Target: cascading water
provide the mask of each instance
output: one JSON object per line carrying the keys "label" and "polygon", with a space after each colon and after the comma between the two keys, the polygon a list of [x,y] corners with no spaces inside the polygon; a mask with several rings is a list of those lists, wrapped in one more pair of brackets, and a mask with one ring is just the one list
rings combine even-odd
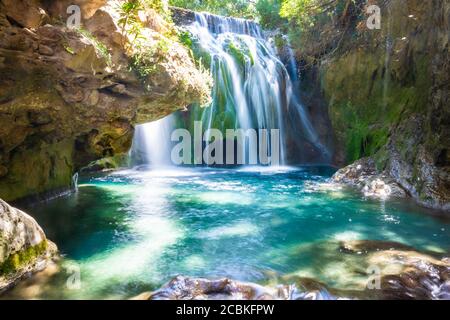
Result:
{"label": "cascading water", "polygon": [[158,121],[157,121],[137,126],[134,137],[132,147],[130,153],[133,165],[137,165],[148,164],[156,167],[167,166],[171,166],[171,133],[175,126],[175,115],[171,115]]}
{"label": "cascading water", "polygon": [[[260,26],[253,21],[219,16],[206,13],[196,13],[194,23],[187,27],[192,39],[192,49],[195,57],[210,69],[214,82],[211,106],[204,108],[193,105],[187,114],[178,113],[154,123],[138,127],[133,145],[133,154],[138,155],[141,162],[156,165],[170,165],[170,151],[171,143],[169,129],[174,129],[174,123],[179,128],[187,128],[192,134],[194,121],[201,121],[204,132],[208,129],[218,129],[225,135],[226,129],[268,129],[260,133],[266,135],[266,141],[271,144],[270,129],[279,129],[280,163],[285,165],[288,159],[286,143],[287,132],[296,139],[306,140],[323,154],[327,154],[326,148],[322,146],[305,110],[299,101],[292,82],[297,82],[295,61],[292,50],[289,65],[290,73],[277,56],[276,50],[264,36]],[[256,146],[244,146],[244,154]]]}

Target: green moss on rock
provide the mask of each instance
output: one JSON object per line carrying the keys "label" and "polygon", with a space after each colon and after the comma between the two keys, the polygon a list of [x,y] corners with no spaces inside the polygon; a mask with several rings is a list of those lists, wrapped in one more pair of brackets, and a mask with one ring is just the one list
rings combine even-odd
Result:
{"label": "green moss on rock", "polygon": [[26,249],[11,255],[0,265],[0,276],[5,276],[16,272],[26,267],[30,264],[34,262],[36,259],[44,254],[48,248],[48,244],[47,240],[43,240],[42,242],[37,245],[26,248]]}
{"label": "green moss on rock", "polygon": [[[6,202],[25,197],[31,194],[38,195],[55,190],[59,190],[71,187],[73,173],[74,171],[73,159],[74,145],[72,141],[67,140],[54,144],[48,144],[37,141],[32,144],[30,140],[30,148],[25,147],[18,149],[10,160],[11,165],[8,169],[8,175],[0,180],[0,195]],[[26,183],[23,182],[23,177],[26,173]]]}
{"label": "green moss on rock", "polygon": [[[352,162],[358,159],[376,154],[386,143],[392,129],[405,117],[417,112],[424,112],[431,84],[426,72],[416,74],[414,83],[407,85],[403,84],[403,79],[398,79],[393,70],[395,65],[391,65],[386,69],[386,53],[382,50],[371,52],[364,50],[355,50],[336,58],[321,68],[322,80],[322,87],[330,106],[330,116],[336,135],[346,154],[346,162]],[[417,70],[426,70],[428,66],[428,59],[422,58],[415,62]]]}

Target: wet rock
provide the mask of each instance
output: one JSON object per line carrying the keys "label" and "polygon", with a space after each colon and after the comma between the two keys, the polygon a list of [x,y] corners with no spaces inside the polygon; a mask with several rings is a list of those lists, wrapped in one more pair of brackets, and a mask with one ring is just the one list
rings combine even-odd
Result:
{"label": "wet rock", "polygon": [[161,300],[165,299],[176,300],[195,300],[199,299],[203,300],[210,299],[237,299],[241,300],[256,299],[263,299],[270,294],[264,287],[236,282],[229,279],[211,280],[196,278],[189,278],[178,276],[161,289],[153,293],[150,298],[152,300]]}
{"label": "wet rock", "polygon": [[391,299],[441,299],[449,294],[448,285],[450,278],[450,265],[444,261],[413,251],[394,251],[385,252],[379,252],[372,255],[369,259],[369,263],[380,266],[382,274],[381,283],[381,292],[384,298]]}
{"label": "wet rock", "polygon": [[28,113],[28,118],[31,125],[36,127],[39,126],[45,125],[51,123],[51,116],[47,113],[42,111],[36,110],[30,110]]}
{"label": "wet rock", "polygon": [[355,254],[367,254],[380,251],[397,250],[414,250],[414,248],[397,242],[389,241],[381,241],[359,240],[350,240],[348,241],[341,241],[339,244],[340,250],[343,252]]}
{"label": "wet rock", "polygon": [[[450,265],[448,258],[439,257],[437,253],[422,253],[411,247],[399,243],[378,241],[359,240],[357,241],[346,241],[340,243],[340,250],[349,254],[362,255],[366,267],[379,271],[379,281],[380,287],[372,290],[366,289],[368,296],[384,299],[444,299],[449,295]],[[372,276],[367,273],[367,277]]]}
{"label": "wet rock", "polygon": [[227,279],[211,280],[199,278],[190,278],[179,276],[160,289],[152,293],[144,293],[134,299],[165,300],[328,300],[336,298],[324,289],[319,289],[308,291],[299,290],[295,285],[280,285],[274,288],[266,287],[252,283],[246,283]]}
{"label": "wet rock", "polygon": [[8,169],[4,166],[0,166],[0,177],[1,177],[5,176],[8,172]]}
{"label": "wet rock", "polygon": [[[446,129],[442,129],[443,133],[433,132],[433,137],[427,137],[425,125],[426,126],[427,119],[423,116],[412,116],[400,124],[383,152],[384,152],[387,159],[385,172],[395,179],[417,202],[424,206],[441,210],[450,211],[450,163],[447,162],[445,154],[450,146],[450,142],[442,136]],[[435,145],[431,140],[442,138],[442,143]]]}
{"label": "wet rock", "polygon": [[91,163],[87,166],[81,169],[80,172],[85,173],[89,173],[105,171],[109,171],[127,167],[129,163],[129,158],[128,154],[122,154],[111,157],[107,157]]}
{"label": "wet rock", "polygon": [[42,270],[49,264],[56,253],[56,246],[47,239],[41,228],[34,219],[22,211],[12,207],[0,199],[0,292],[14,284],[25,275]]}
{"label": "wet rock", "polygon": [[396,197],[400,198],[408,196],[407,194],[399,184],[392,178],[385,174],[377,172],[375,162],[372,158],[364,158],[338,171],[332,178],[333,182],[354,186],[363,192],[365,196],[385,199],[389,197]]}
{"label": "wet rock", "polygon": [[[319,41],[304,41],[297,45],[297,54],[300,66],[306,107],[316,111],[323,102],[327,107],[325,113],[329,114],[334,134],[335,163],[341,167],[365,157],[373,159],[376,164],[376,175],[382,175],[398,184],[416,203],[426,207],[450,212],[450,125],[450,105],[449,101],[450,83],[450,63],[448,57],[448,32],[450,4],[444,1],[434,3],[416,0],[406,2],[390,1],[388,5],[380,5],[381,13],[385,22],[377,33],[368,33],[364,19],[359,20],[359,26],[351,30],[352,37],[341,35],[348,30],[333,22],[342,19],[337,13],[331,20],[316,25],[309,34],[304,29],[304,39],[315,39],[314,33],[320,28],[322,33]],[[369,181],[360,186],[361,190],[367,185],[366,193],[371,196],[382,196],[389,190],[377,182],[372,189]],[[392,189],[391,182],[376,176],[382,181]],[[309,99],[307,95],[312,95],[315,99]],[[361,9],[354,7],[356,13]]]}
{"label": "wet rock", "polygon": [[116,85],[115,85],[111,87],[111,91],[118,94],[125,94],[127,91],[126,86],[122,84],[118,84]]}

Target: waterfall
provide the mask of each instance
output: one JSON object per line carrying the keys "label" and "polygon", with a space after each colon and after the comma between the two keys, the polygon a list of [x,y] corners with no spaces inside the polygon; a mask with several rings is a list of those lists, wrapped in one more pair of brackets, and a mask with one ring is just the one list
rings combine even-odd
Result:
{"label": "waterfall", "polygon": [[[204,130],[211,129],[218,129],[225,135],[226,129],[268,129],[259,131],[271,146],[270,129],[279,129],[280,164],[286,164],[288,158],[286,142],[287,132],[296,139],[306,139],[324,154],[328,151],[321,144],[305,110],[300,102],[295,89],[297,85],[296,66],[292,48],[290,53],[289,71],[279,59],[276,51],[257,23],[248,20],[219,16],[207,13],[195,13],[195,22],[186,28],[191,35],[193,45],[192,49],[195,57],[209,68],[214,80],[211,105],[205,108],[198,106],[191,106],[190,111],[184,114],[179,113],[153,123],[137,127],[133,147],[132,154],[143,163],[155,165],[170,165],[170,129],[174,129],[175,124],[193,132],[193,124],[196,120],[201,122]],[[248,150],[256,146],[244,145],[242,152],[248,156]]]}
{"label": "waterfall", "polygon": [[132,147],[130,153],[132,165],[139,165],[146,164],[156,167],[171,166],[171,150],[172,146],[171,141],[171,134],[175,127],[175,115],[171,115],[164,118],[153,122],[137,126],[135,132]]}
{"label": "waterfall", "polygon": [[72,187],[73,191],[78,192],[78,183],[79,175],[77,171],[72,177]]}

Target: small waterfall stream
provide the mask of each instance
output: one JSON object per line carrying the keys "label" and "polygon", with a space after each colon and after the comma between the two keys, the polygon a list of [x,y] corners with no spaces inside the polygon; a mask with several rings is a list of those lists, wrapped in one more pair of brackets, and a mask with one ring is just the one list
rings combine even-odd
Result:
{"label": "small waterfall stream", "polygon": [[132,165],[148,164],[157,167],[171,166],[171,135],[172,131],[175,127],[175,115],[171,115],[164,118],[153,122],[137,126],[136,129],[130,154],[132,161]]}
{"label": "small waterfall stream", "polygon": [[[170,165],[170,149],[172,145],[170,138],[170,131],[177,128],[184,128],[193,133],[193,123],[200,120],[204,132],[208,129],[219,129],[225,137],[226,129],[267,129],[258,133],[266,135],[265,140],[271,145],[270,129],[279,129],[279,156],[281,165],[286,164],[288,158],[286,142],[287,133],[299,140],[305,139],[323,154],[327,155],[327,150],[320,142],[317,134],[296,92],[297,81],[295,58],[291,49],[288,70],[277,55],[277,51],[265,37],[259,25],[252,21],[203,13],[196,13],[196,21],[186,28],[192,37],[194,55],[209,68],[214,80],[211,105],[205,108],[193,105],[186,114],[178,113],[156,122],[138,127],[134,139],[132,154],[141,163],[146,163],[158,166],[163,165]],[[244,154],[248,156],[248,151],[256,146],[243,144]]]}

